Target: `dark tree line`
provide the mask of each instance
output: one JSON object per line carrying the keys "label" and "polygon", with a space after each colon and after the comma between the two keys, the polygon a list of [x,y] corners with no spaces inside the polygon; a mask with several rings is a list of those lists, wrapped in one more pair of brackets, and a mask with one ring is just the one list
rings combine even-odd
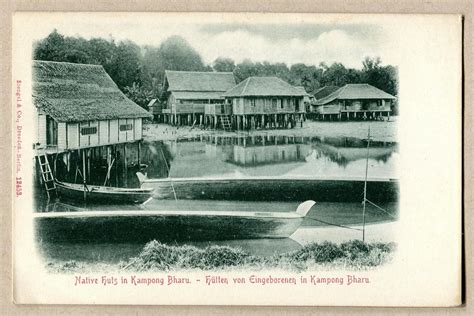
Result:
{"label": "dark tree line", "polygon": [[254,62],[250,60],[245,60],[237,64],[230,58],[219,57],[210,65],[206,65],[197,51],[182,38],[178,36],[173,36],[164,41],[160,46],[149,46],[141,47],[130,41],[123,41],[117,42],[113,39],[94,38],[89,40],[79,37],[66,37],[54,30],[51,34],[36,43],[34,49],[34,59],[38,60],[59,61],[102,65],[106,71],[122,91],[138,104],[144,107],[153,98],[157,98],[160,94],[165,70],[233,72],[238,83],[250,76],[276,76],[294,85],[304,86],[307,92],[311,93],[321,87],[328,85],[342,86],[348,83],[368,83],[393,95],[397,95],[398,87],[398,75],[397,68],[391,65],[383,66],[380,58],[374,58],[366,57],[362,62],[362,69],[347,68],[341,63],[310,65],[300,63],[289,66],[284,63]]}

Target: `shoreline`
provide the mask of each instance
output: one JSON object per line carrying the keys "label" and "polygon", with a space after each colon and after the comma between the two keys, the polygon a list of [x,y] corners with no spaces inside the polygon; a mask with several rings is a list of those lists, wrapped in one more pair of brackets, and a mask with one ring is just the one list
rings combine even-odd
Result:
{"label": "shoreline", "polygon": [[202,129],[198,126],[193,127],[189,126],[173,126],[161,123],[152,123],[144,124],[144,139],[147,141],[171,141],[180,139],[214,135],[226,136],[230,137],[243,135],[250,136],[270,135],[275,136],[316,137],[353,137],[362,139],[366,139],[369,126],[370,126],[371,139],[375,141],[397,142],[397,118],[393,118],[389,121],[336,121],[315,121],[307,120],[302,128],[298,127],[291,129],[273,129],[242,131],[230,131]]}

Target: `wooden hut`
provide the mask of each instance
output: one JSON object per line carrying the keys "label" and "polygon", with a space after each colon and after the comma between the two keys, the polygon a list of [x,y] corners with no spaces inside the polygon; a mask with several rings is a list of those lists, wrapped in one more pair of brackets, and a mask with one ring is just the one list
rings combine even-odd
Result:
{"label": "wooden hut", "polygon": [[[138,143],[143,138],[142,131],[143,119],[152,117],[149,113],[126,97],[100,65],[94,65],[44,61],[33,61],[33,100],[36,111],[35,129],[36,138],[34,146],[39,156],[55,155],[54,166],[53,170],[56,175],[56,160],[64,161],[69,169],[72,154],[83,161],[84,169],[87,162],[88,167],[94,157],[101,158],[106,156],[110,168],[111,156],[118,158],[116,146],[120,144],[122,165],[127,166],[127,158],[132,152],[126,153],[126,143]],[[92,168],[87,168],[89,173]]]}
{"label": "wooden hut", "polygon": [[174,71],[166,70],[165,74],[162,97],[165,104],[163,111],[165,122],[175,125],[190,125],[197,124],[201,125],[203,122],[205,111],[210,111],[220,107],[225,102],[221,95],[235,85],[235,79],[232,72],[202,72]]}
{"label": "wooden hut", "polygon": [[302,86],[295,86],[295,88],[305,94],[303,100],[305,108],[305,111],[307,114],[311,113],[312,109],[312,104],[313,104],[315,100],[314,96],[306,92],[306,89]]}
{"label": "wooden hut", "polygon": [[361,119],[377,119],[387,117],[389,120],[392,102],[396,97],[368,84],[347,84],[326,96],[316,100],[315,112],[319,119],[336,119],[340,120]]}
{"label": "wooden hut", "polygon": [[149,113],[153,116],[153,121],[159,123],[165,122],[164,121],[163,108],[163,104],[157,99],[151,99],[147,106],[148,108]]}
{"label": "wooden hut", "polygon": [[[328,86],[324,86],[317,89],[313,92],[313,97],[314,97],[311,108],[311,113],[315,114],[316,112],[316,100],[322,99],[323,98],[331,94],[336,91],[341,87],[337,86],[334,86],[330,85]],[[312,115],[313,118],[316,115]]]}
{"label": "wooden hut", "polygon": [[142,120],[152,115],[130,100],[123,94],[101,66],[47,61],[33,61],[33,98],[37,111],[37,134],[36,147],[46,148],[54,152],[93,147],[134,141],[142,139]]}
{"label": "wooden hut", "polygon": [[295,126],[297,121],[302,123],[304,119],[305,107],[303,101],[306,93],[298,89],[284,81],[276,77],[249,77],[222,95],[226,98],[226,106],[220,115],[224,117],[231,114],[230,124],[235,129],[248,129],[274,127],[285,128]]}
{"label": "wooden hut", "polygon": [[340,88],[339,86],[335,86],[329,85],[330,86],[325,86],[321,87],[314,91],[314,98],[317,100],[321,99],[327,96],[336,91]]}

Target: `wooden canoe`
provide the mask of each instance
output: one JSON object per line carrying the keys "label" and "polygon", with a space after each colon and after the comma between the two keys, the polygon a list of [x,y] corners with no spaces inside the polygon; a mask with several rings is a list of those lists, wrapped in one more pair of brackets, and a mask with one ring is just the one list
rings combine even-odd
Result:
{"label": "wooden canoe", "polygon": [[306,215],[316,202],[310,200],[300,204],[295,212],[241,211],[194,211],[190,210],[156,211],[152,210],[126,211],[87,211],[38,213],[34,214],[34,220],[36,235],[39,240],[46,241],[103,242],[144,242],[156,239],[161,241],[204,240],[223,240],[246,239],[275,238],[285,238],[290,236],[298,229]]}
{"label": "wooden canoe", "polygon": [[153,188],[127,188],[109,187],[93,185],[86,185],[86,187],[82,184],[75,184],[56,181],[57,190],[59,195],[68,198],[79,201],[84,199],[84,190],[86,194],[86,201],[92,201],[96,203],[125,203],[129,204],[134,203],[142,203],[151,197],[153,192]]}
{"label": "wooden canoe", "polygon": [[[320,202],[359,202],[364,188],[365,178],[303,177],[269,176],[263,177],[244,176],[240,177],[213,177],[165,178],[150,179],[138,171],[137,176],[143,188],[155,188],[154,197],[161,199],[172,199],[176,198],[180,200],[184,199],[225,200],[268,201],[298,201],[312,199],[316,196]],[[367,195],[372,201],[381,202],[397,201],[399,194],[399,185],[398,180],[385,178],[368,178],[367,183]]]}

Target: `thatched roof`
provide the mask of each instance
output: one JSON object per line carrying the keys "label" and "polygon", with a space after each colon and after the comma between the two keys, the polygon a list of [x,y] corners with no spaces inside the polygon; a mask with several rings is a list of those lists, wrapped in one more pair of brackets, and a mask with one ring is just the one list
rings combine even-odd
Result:
{"label": "thatched roof", "polygon": [[318,89],[314,92],[314,96],[317,100],[325,97],[329,95],[339,89],[341,87],[335,86],[325,86]]}
{"label": "thatched roof", "polygon": [[172,93],[176,99],[187,100],[199,100],[216,99],[220,99],[223,93],[222,91],[216,91],[218,92],[212,91],[173,91]]}
{"label": "thatched roof", "polygon": [[333,101],[337,99],[346,100],[374,99],[396,99],[395,97],[379,89],[368,84],[346,84],[346,85],[327,96],[323,98],[316,101],[316,105],[321,105],[326,104]]}
{"label": "thatched roof", "polygon": [[165,75],[168,86],[167,90],[172,92],[177,91],[186,91],[215,92],[224,92],[235,86],[235,79],[232,72],[199,72],[177,71],[166,70]]}
{"label": "thatched roof", "polygon": [[295,88],[302,93],[304,93],[305,96],[309,96],[309,94],[308,94],[303,86],[294,86],[294,88]]}
{"label": "thatched roof", "polygon": [[281,79],[274,77],[249,77],[225,93],[224,94],[225,97],[259,96],[294,96],[303,97],[308,94],[300,90],[289,84]]}
{"label": "thatched roof", "polygon": [[91,120],[102,120],[124,118],[137,118],[152,117],[149,113],[126,97],[100,65],[94,65],[44,61],[33,61],[33,99],[36,106],[42,109],[54,119],[59,122],[77,122]]}

